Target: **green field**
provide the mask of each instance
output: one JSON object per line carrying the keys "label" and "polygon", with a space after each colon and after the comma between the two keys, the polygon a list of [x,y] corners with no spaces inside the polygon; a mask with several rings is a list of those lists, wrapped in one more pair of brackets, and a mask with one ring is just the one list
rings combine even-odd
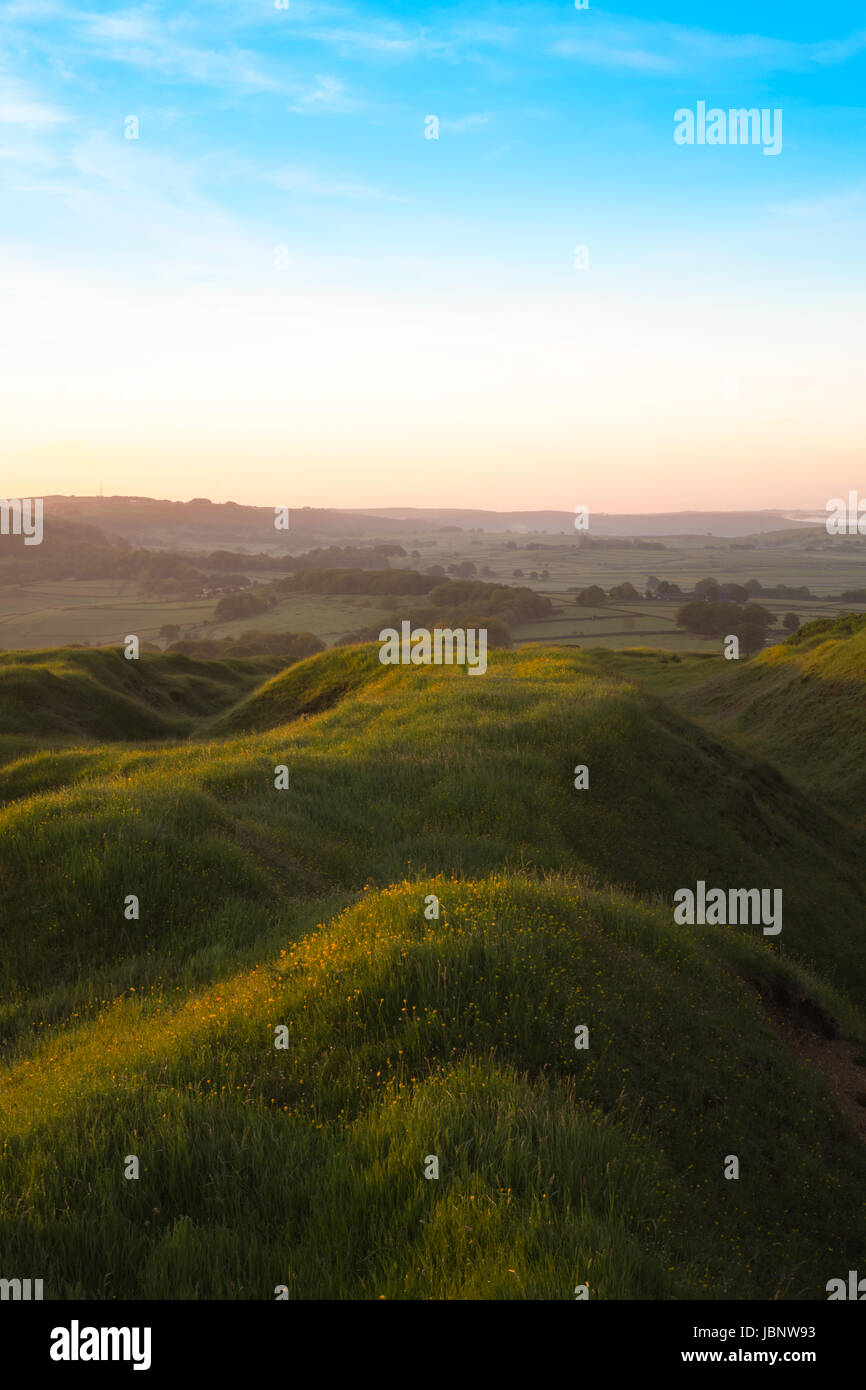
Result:
{"label": "green field", "polygon": [[[66,581],[0,590],[0,650],[30,649],[69,644],[106,645],[120,643],[132,632],[143,642],[158,643],[161,626],[176,623],[185,635],[197,634],[209,637],[235,636],[251,626],[251,620],[216,623],[213,616],[218,599],[171,600],[141,597],[132,581]],[[313,631],[329,644],[348,630],[373,622],[391,609],[367,597],[294,594],[254,621],[258,631]]]}
{"label": "green field", "polygon": [[[617,649],[644,645],[681,652],[706,650],[712,643],[676,629],[677,601],[614,602],[595,608],[580,607],[574,598],[577,590],[596,583],[605,590],[628,581],[643,595],[649,575],[675,582],[685,591],[707,575],[742,584],[754,577],[767,588],[783,582],[790,587],[807,586],[815,597],[809,600],[762,600],[779,621],[792,608],[803,622],[842,611],[866,611],[866,606],[835,601],[831,596],[866,585],[866,561],[857,550],[815,549],[812,540],[800,533],[771,533],[754,539],[754,550],[709,537],[663,537],[661,550],[602,545],[582,549],[577,537],[468,532],[440,534],[408,529],[392,536],[408,553],[391,561],[392,567],[425,570],[435,563],[446,569],[470,559],[486,581],[524,585],[551,598],[556,612],[549,619],[512,626],[514,643],[539,642]],[[118,644],[131,632],[146,642],[166,646],[159,629],[177,623],[183,637],[218,638],[238,635],[252,626],[261,631],[311,631],[331,646],[345,634],[368,628],[393,616],[401,600],[354,595],[291,594],[253,621],[214,622],[217,597],[180,600],[146,596],[133,581],[67,580],[0,588],[0,650],[81,644],[97,645]],[[256,583],[278,578],[277,571],[249,572]],[[532,577],[546,568],[549,578]]]}
{"label": "green field", "polygon": [[[578,1283],[602,1299],[824,1299],[827,1280],[857,1266],[866,1236],[866,1151],[857,1124],[857,1087],[866,1088],[866,966],[859,776],[848,753],[862,736],[866,633],[838,630],[734,664],[706,656],[544,647],[493,653],[484,678],[459,669],[382,667],[375,646],[336,649],[272,674],[262,665],[151,655],[126,663],[119,649],[0,657],[2,795],[0,861],[5,903],[0,1114],[0,1242],[10,1266],[43,1272],[46,1298],[271,1298],[280,1284],[299,1299],[572,1299]],[[689,927],[673,921],[673,893],[697,882],[782,887],[785,928],[774,938],[755,927]],[[810,1065],[807,1044],[820,1039],[836,1058],[832,1072]],[[816,747],[812,774],[798,754],[805,735]],[[574,789],[575,764],[590,767],[590,789]],[[738,1182],[723,1177],[730,1154],[741,1163]],[[289,788],[276,790],[274,768],[289,767]],[[139,1158],[138,1180],[123,1177],[129,1155]],[[440,1161],[437,1181],[423,1176],[430,1155]]]}

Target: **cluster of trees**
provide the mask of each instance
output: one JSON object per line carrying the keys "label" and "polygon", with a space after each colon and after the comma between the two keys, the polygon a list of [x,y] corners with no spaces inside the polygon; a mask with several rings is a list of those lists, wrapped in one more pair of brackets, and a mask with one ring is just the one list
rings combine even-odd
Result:
{"label": "cluster of trees", "polygon": [[[451,579],[407,569],[370,571],[337,569],[304,572],[274,581],[270,588],[280,595],[292,592],[308,592],[335,594],[426,596],[431,606],[447,614],[481,611],[509,622],[531,620],[549,615],[553,610],[551,600],[529,588],[490,583],[480,579]],[[253,597],[246,595],[228,595],[225,601]],[[219,616],[222,599],[214,616]]]}
{"label": "cluster of trees", "polygon": [[419,607],[407,610],[403,609],[398,613],[373,625],[344,634],[335,645],[342,646],[377,641],[381,630],[386,627],[392,627],[399,632],[401,623],[408,620],[414,629],[421,627],[431,630],[437,627],[486,629],[488,648],[510,649],[512,641],[510,628],[501,618],[487,614],[442,612],[432,608]]}
{"label": "cluster of trees", "polygon": [[807,586],[793,587],[781,584],[771,587],[764,587],[757,579],[750,579],[743,585],[729,581],[720,583],[714,577],[707,577],[697,582],[694,589],[696,596],[715,602],[720,601],[732,601],[744,604],[759,595],[769,598],[780,599],[809,599],[813,597]]}
{"label": "cluster of trees", "polygon": [[427,594],[441,582],[437,576],[410,570],[342,568],[305,570],[273,582],[277,593],[306,592],[325,594],[362,594],[366,595]]}
{"label": "cluster of trees", "polygon": [[41,546],[7,545],[0,550],[0,586],[31,583],[46,580],[93,580],[114,579],[137,582],[140,592],[149,596],[195,597],[206,587],[242,586],[248,583],[247,575],[265,571],[301,571],[341,568],[386,569],[390,557],[405,558],[407,553],[400,544],[386,543],[365,547],[351,545],[321,547],[298,556],[276,556],[261,552],[253,554],[219,549],[208,553],[152,550],[134,547],[120,537],[108,539],[96,526],[46,518]]}
{"label": "cluster of trees", "polygon": [[[458,578],[471,578],[480,572],[474,562],[467,560],[447,565],[447,571],[441,564],[433,564],[425,571],[429,576],[440,576],[451,575]],[[482,577],[494,577],[494,572],[486,565],[481,568],[480,573]],[[514,571],[515,576],[522,576],[522,571]],[[412,554],[417,555],[417,551]]]}
{"label": "cluster of trees", "polygon": [[596,606],[607,601],[607,596],[604,590],[598,585],[591,585],[580,590],[577,595],[577,603],[582,606]]}
{"label": "cluster of trees", "polygon": [[277,596],[269,586],[265,587],[259,586],[255,590],[228,594],[221,597],[214,610],[213,622],[227,622],[242,618],[258,616],[274,607],[277,601]]}
{"label": "cluster of trees", "polygon": [[641,538],[605,537],[593,537],[583,533],[579,535],[580,549],[632,549],[660,551],[670,549],[664,543]]}
{"label": "cluster of trees", "polygon": [[400,544],[382,543],[362,548],[354,545],[318,547],[299,555],[275,555],[262,552],[251,554],[236,551],[218,550],[194,557],[201,566],[209,570],[241,570],[249,572],[268,571],[300,571],[339,568],[376,568],[387,567],[389,557],[406,557],[407,553]]}
{"label": "cluster of trees", "polygon": [[[576,601],[583,606],[594,606],[603,604],[609,601],[640,601],[642,596],[630,581],[612,587],[607,593],[602,587],[594,584],[578,590],[576,594]],[[650,576],[647,582],[647,597],[662,595],[680,595],[681,591],[678,585]]]}
{"label": "cluster of trees", "polygon": [[736,584],[732,581],[724,581],[722,585],[718,580],[709,577],[704,580],[698,580],[695,585],[695,594],[702,598],[709,599],[715,602],[720,599],[733,599],[733,603],[746,603],[760,594],[769,599],[809,599],[815,597],[804,584],[793,587],[789,584],[775,584],[765,588],[760,580],[746,580],[744,584]]}
{"label": "cluster of trees", "polygon": [[720,637],[732,634],[738,637],[741,650],[747,653],[756,651],[763,647],[767,629],[773,622],[772,615],[760,605],[750,602],[743,604],[731,601],[715,601],[697,600],[679,607],[676,616],[677,625],[690,632],[707,636]]}
{"label": "cluster of trees", "polygon": [[135,581],[141,592],[154,596],[198,593],[206,579],[189,557],[178,553],[155,551],[132,547],[124,540],[109,541],[95,526],[45,520],[42,545],[37,546],[5,545],[0,553],[0,586],[69,579],[81,581],[107,579]]}
{"label": "cluster of trees", "polygon": [[[415,627],[471,627],[487,629],[489,646],[506,648],[511,646],[510,623],[530,621],[548,616],[554,611],[551,600],[529,588],[487,583],[470,579],[457,581],[448,580],[438,583],[426,593],[424,604],[413,604],[387,619],[380,620],[374,625],[344,634],[337,645],[345,645],[376,640],[381,629],[387,626],[399,629],[401,622],[408,620]],[[411,571],[401,571],[403,579]]]}
{"label": "cluster of trees", "polygon": [[616,601],[626,600],[632,601],[641,597],[635,588],[628,580],[622,584],[612,587],[609,592],[609,598]]}
{"label": "cluster of trees", "polygon": [[429,601],[438,609],[449,612],[482,611],[490,616],[501,618],[505,623],[531,621],[548,616],[554,611],[550,599],[527,587],[493,584],[480,580],[464,580],[460,581],[445,581],[429,592]]}
{"label": "cluster of trees", "polygon": [[[325,644],[313,633],[306,631],[298,633],[292,632],[273,633],[251,630],[242,633],[238,636],[218,639],[184,639],[171,643],[167,650],[199,659],[218,659],[263,656],[275,656],[285,659],[287,663],[313,655],[325,649]],[[164,628],[161,635],[167,635]]]}
{"label": "cluster of trees", "polygon": [[640,600],[641,596],[637,590],[630,582],[627,581],[619,585],[613,586],[607,594],[601,586],[593,584],[578,590],[576,596],[577,603],[582,606],[598,606],[611,600],[618,601],[633,601]]}
{"label": "cluster of trees", "polygon": [[675,583],[665,580],[660,580],[655,576],[650,576],[647,581],[647,596],[651,597],[668,596],[679,596],[682,592],[680,586]]}

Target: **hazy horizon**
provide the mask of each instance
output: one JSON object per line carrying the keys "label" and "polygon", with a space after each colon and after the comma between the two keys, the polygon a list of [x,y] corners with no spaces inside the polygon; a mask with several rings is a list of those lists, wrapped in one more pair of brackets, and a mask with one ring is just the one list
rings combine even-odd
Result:
{"label": "hazy horizon", "polygon": [[[536,504],[531,506],[514,508],[451,504],[441,500],[425,505],[395,502],[351,504],[312,502],[296,507],[289,506],[289,510],[327,510],[352,514],[379,516],[407,514],[462,513],[472,514],[483,513],[501,516],[534,514],[541,516],[558,513],[565,517],[573,516],[576,509],[565,506]],[[591,513],[598,519],[607,518],[730,515],[774,515],[780,520],[788,518],[806,524],[813,520],[816,524],[826,520],[826,508],[776,506],[763,508],[728,505],[730,506],[659,508],[623,511],[600,507]],[[121,493],[104,490],[95,492],[41,493],[44,499],[49,500],[52,496],[71,501],[89,502],[134,500],[186,504],[203,501],[217,506],[228,505],[271,508],[272,501],[242,502],[237,495],[158,495],[145,492]],[[18,492],[19,497],[40,495],[31,489]]]}

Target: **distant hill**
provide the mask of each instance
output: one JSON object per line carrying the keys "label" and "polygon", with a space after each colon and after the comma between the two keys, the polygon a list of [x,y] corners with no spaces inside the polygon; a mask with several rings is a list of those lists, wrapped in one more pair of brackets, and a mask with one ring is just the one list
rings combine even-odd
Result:
{"label": "distant hill", "polygon": [[[204,499],[181,502],[140,497],[71,497],[53,495],[44,497],[44,515],[98,527],[108,538],[122,537],[132,545],[148,548],[170,548],[180,550],[202,550],[247,548],[257,551],[276,547],[295,551],[325,542],[364,538],[373,530],[358,516],[332,509],[290,507],[290,530],[276,531],[274,525],[274,506],[290,504],[290,499],[275,498],[273,507],[246,506],[232,502],[214,503]],[[378,536],[399,529],[395,522],[383,517],[374,530]]]}
{"label": "distant hill", "polygon": [[[274,509],[198,499],[180,502],[140,497],[69,497],[54,495],[44,498],[46,520],[51,517],[96,527],[111,539],[121,537],[134,546],[185,551],[246,548],[254,551],[275,548],[295,551],[323,544],[387,538],[409,526],[434,530],[445,526],[492,531],[574,533],[574,512],[552,509],[509,511],[451,508],[391,507],[356,509],[291,508],[291,496],[273,503],[290,506],[290,531],[274,531]],[[736,537],[815,526],[814,515],[770,510],[625,514],[591,513],[590,535],[625,536],[708,535]]]}
{"label": "distant hill", "polygon": [[[776,510],[760,511],[701,512],[693,511],[662,513],[613,514],[591,512],[589,534],[619,536],[662,536],[687,535],[744,536],[791,528],[792,523],[806,527],[811,523],[804,519],[801,523],[795,513]],[[489,531],[545,531],[555,533],[574,533],[574,512],[554,510],[499,511],[452,508],[387,508],[353,511],[349,514],[444,526],[458,526],[464,529],[479,528]]]}

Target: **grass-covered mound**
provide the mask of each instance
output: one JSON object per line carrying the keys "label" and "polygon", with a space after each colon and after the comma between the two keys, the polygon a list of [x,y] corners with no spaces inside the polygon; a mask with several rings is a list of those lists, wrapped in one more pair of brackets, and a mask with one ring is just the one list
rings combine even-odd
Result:
{"label": "grass-covered mound", "polygon": [[0,734],[46,738],[56,736],[115,741],[150,740],[183,736],[193,728],[195,720],[213,714],[235,701],[283,663],[270,659],[200,662],[179,654],[143,653],[137,660],[127,660],[121,647],[91,649],[66,649],[0,653]]}
{"label": "grass-covered mound", "polygon": [[836,620],[820,620],[806,625],[786,643],[774,646],[743,666],[734,664],[683,701],[688,714],[710,720],[780,766],[796,784],[861,822],[866,814],[866,615],[848,615]]}
{"label": "grass-covered mound", "polygon": [[[105,1007],[98,1019],[54,1028],[6,1067],[0,1110],[3,1139],[0,1241],[9,1268],[41,1270],[47,1297],[272,1298],[279,1284],[297,1298],[571,1298],[578,1283],[600,1298],[825,1298],[825,1281],[855,1265],[863,1249],[866,1150],[844,1130],[817,1080],[794,1064],[761,1014],[754,980],[784,977],[791,992],[820,990],[742,932],[676,927],[666,914],[617,898],[588,895],[572,884],[500,874],[485,882],[414,881],[374,894],[303,940],[275,937],[257,965],[183,998],[162,987]],[[126,1156],[140,1159],[139,1180],[124,1179]],[[429,893],[440,898],[439,920],[424,917]],[[423,1177],[428,1155],[439,1157],[439,1180]],[[729,1154],[739,1158],[739,1180],[723,1177]],[[589,1049],[573,1047],[578,1025],[589,1027]],[[289,1028],[288,1050],[273,1047],[278,1025]]]}
{"label": "grass-covered mound", "polygon": [[[126,663],[119,652],[32,653],[20,662],[59,719],[54,672],[72,705],[66,733],[1,735],[0,873],[4,911],[0,976],[0,1243],[8,1269],[40,1271],[47,1297],[271,1298],[281,1284],[296,1298],[572,1298],[579,1283],[599,1298],[824,1298],[826,1281],[856,1267],[865,1240],[866,1153],[816,1077],[796,1064],[759,1002],[770,991],[851,1038],[865,1037],[866,968],[859,838],[810,793],[713,729],[704,705],[699,727],[662,700],[666,658],[542,649],[493,653],[484,677],[449,668],[382,667],[376,646],[327,651],[251,688],[248,663],[198,663],[179,656]],[[702,878],[711,886],[782,887],[784,931],[675,925],[672,894]],[[180,692],[183,742],[137,731]],[[699,661],[671,667],[680,705],[704,672]],[[857,635],[801,643],[800,660]],[[719,677],[731,691],[765,660]],[[589,766],[589,790],[574,789],[575,765]],[[93,709],[113,732],[93,743]],[[424,1179],[426,1156],[439,1157],[440,1178]],[[123,1177],[127,1155],[141,1161],[138,1180]],[[290,785],[277,791],[274,768],[286,764]],[[728,1156],[739,1158],[740,1179],[724,1178]],[[573,1047],[578,1026],[589,1028],[589,1049]],[[288,1049],[274,1049],[277,1026],[288,1027]],[[424,915],[431,893],[440,899],[439,919]]]}
{"label": "grass-covered mound", "polygon": [[207,727],[212,735],[259,731],[276,727],[295,719],[329,709],[347,695],[357,693],[366,685],[382,679],[390,668],[383,667],[378,657],[378,648],[368,646],[334,649],[324,652],[315,660],[306,660],[275,675],[225,712],[215,717]]}
{"label": "grass-covered mound", "polygon": [[[709,885],[783,888],[785,925],[777,943],[866,1000],[866,950],[855,852],[838,823],[771,771],[702,733],[626,683],[586,674],[569,652],[498,653],[483,678],[452,668],[377,668],[375,652],[357,649],[314,657],[267,686],[257,714],[276,704],[290,721],[260,733],[152,749],[81,750],[21,759],[14,775],[56,781],[42,794],[23,795],[0,809],[0,865],[8,917],[0,971],[17,1009],[55,1009],[50,997],[55,987],[96,998],[136,970],[171,976],[218,937],[227,951],[247,946],[280,902],[300,904],[425,872],[481,876],[507,865],[581,875],[586,881],[658,897],[672,911],[674,892],[703,878]],[[292,717],[313,691],[338,699],[332,708],[305,720]],[[574,789],[574,767],[590,767],[590,790]],[[275,790],[275,767],[289,767],[290,787]],[[140,917],[124,916],[129,895],[140,898]],[[336,697],[340,682],[357,687],[352,697]]]}

